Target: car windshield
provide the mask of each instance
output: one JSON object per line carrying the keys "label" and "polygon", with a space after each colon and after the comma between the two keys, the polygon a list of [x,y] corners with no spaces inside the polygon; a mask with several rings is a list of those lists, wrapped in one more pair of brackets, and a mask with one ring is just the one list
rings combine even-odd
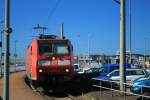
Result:
{"label": "car windshield", "polygon": [[105,66],[105,64],[102,68],[102,72],[104,73],[108,73],[114,70],[119,69],[119,67],[114,65],[115,66]]}
{"label": "car windshield", "polygon": [[107,70],[105,68],[101,67],[99,70],[99,72],[104,72],[104,74]]}
{"label": "car windshield", "polygon": [[79,69],[79,66],[78,65],[74,65],[75,70],[76,69]]}
{"label": "car windshield", "polygon": [[101,70],[103,73],[107,73],[108,69],[107,71],[107,68],[102,67]]}
{"label": "car windshield", "polygon": [[83,68],[79,68],[79,72],[83,72]]}
{"label": "car windshield", "polygon": [[110,76],[119,76],[120,75],[119,71],[115,71],[111,73]]}

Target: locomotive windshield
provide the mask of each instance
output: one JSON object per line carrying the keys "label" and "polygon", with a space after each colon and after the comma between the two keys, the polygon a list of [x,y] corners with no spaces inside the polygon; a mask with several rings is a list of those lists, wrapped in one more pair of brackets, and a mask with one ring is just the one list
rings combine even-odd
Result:
{"label": "locomotive windshield", "polygon": [[55,51],[54,49],[55,53],[56,54],[60,55],[63,54],[69,54],[68,45],[66,44],[55,44]]}
{"label": "locomotive windshield", "polygon": [[52,54],[52,44],[49,44],[51,43],[44,41],[46,42],[40,42],[39,45],[39,54],[42,55],[48,55]]}
{"label": "locomotive windshield", "polygon": [[67,43],[62,43],[59,41],[60,42],[56,41],[51,42],[53,41],[40,41],[39,44],[39,55],[50,55],[54,54],[59,55],[69,54],[69,49]]}

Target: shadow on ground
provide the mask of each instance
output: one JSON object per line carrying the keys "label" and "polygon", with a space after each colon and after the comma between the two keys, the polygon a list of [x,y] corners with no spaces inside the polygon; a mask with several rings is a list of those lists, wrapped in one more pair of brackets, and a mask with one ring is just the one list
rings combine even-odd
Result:
{"label": "shadow on ground", "polygon": [[85,94],[91,92],[99,91],[99,89],[97,88],[93,88],[92,85],[90,85],[88,80],[84,80],[80,81],[72,81],[68,82],[63,85],[59,86],[54,86],[58,88],[56,89],[55,87],[55,90],[48,90],[50,91],[46,93],[47,95],[59,98],[66,97],[69,95],[71,95],[75,97],[78,96],[82,96],[80,95]]}

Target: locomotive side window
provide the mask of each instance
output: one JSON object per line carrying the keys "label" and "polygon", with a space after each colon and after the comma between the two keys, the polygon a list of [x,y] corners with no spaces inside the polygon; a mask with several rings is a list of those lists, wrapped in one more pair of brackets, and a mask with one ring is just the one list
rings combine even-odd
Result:
{"label": "locomotive side window", "polygon": [[55,53],[56,54],[60,55],[63,54],[69,54],[69,49],[67,44],[55,44],[55,51],[54,49]]}
{"label": "locomotive side window", "polygon": [[52,54],[52,44],[47,41],[42,41],[44,42],[40,42],[39,45],[39,54],[42,55],[48,55]]}

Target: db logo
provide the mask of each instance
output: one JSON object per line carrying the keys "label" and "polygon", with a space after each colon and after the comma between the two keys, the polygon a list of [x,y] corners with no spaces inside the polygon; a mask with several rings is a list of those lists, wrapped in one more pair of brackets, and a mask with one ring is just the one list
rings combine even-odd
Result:
{"label": "db logo", "polygon": [[58,61],[52,61],[52,65],[57,65],[58,63]]}

